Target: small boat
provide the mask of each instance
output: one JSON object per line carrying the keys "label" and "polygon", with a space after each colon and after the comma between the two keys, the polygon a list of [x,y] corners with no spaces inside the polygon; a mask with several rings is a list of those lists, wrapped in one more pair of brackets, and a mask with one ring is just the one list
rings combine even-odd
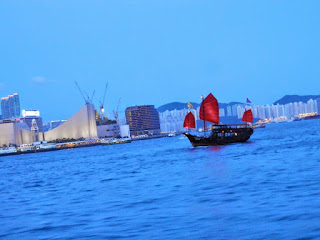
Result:
{"label": "small boat", "polygon": [[265,128],[266,127],[265,124],[261,124],[257,123],[258,124],[254,124],[251,126],[253,129],[260,128]]}
{"label": "small boat", "polygon": [[174,133],[170,133],[169,132],[168,137],[175,137],[177,135]]}
{"label": "small boat", "polygon": [[125,137],[127,138],[123,138],[109,139],[105,139],[101,140],[101,144],[104,145],[122,144],[123,143],[131,143],[131,138]]}
{"label": "small boat", "polygon": [[302,120],[309,120],[316,119],[320,119],[320,114],[318,115],[314,114],[316,115],[312,115],[308,116],[302,118]]}
{"label": "small boat", "polygon": [[16,147],[3,147],[1,148],[0,149],[0,156],[3,155],[1,156],[10,155],[16,153],[17,151]]}
{"label": "small boat", "polygon": [[[244,124],[233,124],[225,125],[219,124],[219,107],[217,99],[210,93],[202,102],[200,108],[199,118],[204,121],[204,136],[198,136],[188,133],[190,132],[184,134],[189,140],[194,147],[201,146],[206,146],[223,145],[232,143],[243,142],[247,141],[253,133],[253,129],[248,123],[252,123],[253,119],[253,115],[250,109],[245,112],[241,120],[247,123]],[[190,111],[185,118],[184,124],[184,128],[191,129],[195,129],[195,117]],[[209,122],[214,123],[208,136],[206,136],[206,121]]]}

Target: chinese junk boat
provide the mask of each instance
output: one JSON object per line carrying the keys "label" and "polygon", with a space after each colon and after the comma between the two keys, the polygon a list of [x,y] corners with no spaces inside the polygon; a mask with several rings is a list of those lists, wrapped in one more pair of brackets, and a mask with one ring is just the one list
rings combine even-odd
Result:
{"label": "chinese junk boat", "polygon": [[[224,145],[227,144],[247,141],[253,133],[253,129],[248,125],[249,121],[251,124],[253,120],[252,110],[246,110],[243,116],[242,121],[247,122],[244,124],[231,124],[225,125],[219,124],[219,107],[217,99],[210,93],[202,102],[200,108],[200,113],[199,115],[200,119],[204,121],[204,136],[199,136],[193,135],[189,133],[185,133],[185,137],[186,135],[193,146],[193,147],[202,146]],[[184,127],[188,129],[195,128],[195,117],[190,111],[186,116],[184,123]],[[210,122],[214,124],[208,137],[206,135],[205,129],[206,131],[205,121]]]}

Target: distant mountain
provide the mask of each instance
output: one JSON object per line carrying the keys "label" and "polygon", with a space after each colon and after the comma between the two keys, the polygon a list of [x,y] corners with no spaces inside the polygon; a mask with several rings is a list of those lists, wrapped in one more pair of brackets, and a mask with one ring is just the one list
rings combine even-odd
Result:
{"label": "distant mountain", "polygon": [[[320,95],[306,95],[302,96],[298,95],[286,95],[272,104],[286,104],[296,102],[301,102],[305,103],[311,99],[316,99],[320,98]],[[175,102],[173,102],[160,106],[157,108],[158,112],[165,112],[166,110],[171,111],[176,109],[177,110],[181,110],[187,108],[187,103]],[[237,102],[231,102],[229,103],[219,103],[219,108],[223,108],[225,109],[229,106],[235,105],[238,104],[243,104],[245,103]],[[200,105],[199,103],[191,102],[191,103],[195,109],[199,107]]]}
{"label": "distant mountain", "polygon": [[[176,102],[172,102],[161,106],[157,108],[158,112],[164,112],[168,110],[168,111],[177,110],[181,110],[187,108],[187,103]],[[219,103],[219,108],[227,108],[228,105],[242,104],[244,103],[236,102],[232,102],[228,103]],[[199,103],[191,102],[191,103],[195,109],[199,107],[200,105]]]}
{"label": "distant mountain", "polygon": [[[173,103],[169,103],[161,106],[157,108],[158,112],[164,112],[168,110],[169,111],[176,110],[174,109],[179,110],[181,110],[187,108],[187,103],[175,102],[171,102]],[[196,108],[200,106],[200,104],[192,102],[190,103],[192,104],[194,108]]]}
{"label": "distant mountain", "polygon": [[302,96],[296,95],[285,95],[285,96],[273,103],[274,104],[282,104],[280,105],[296,102],[300,102],[307,103],[308,100],[312,99],[316,99],[320,98],[320,95],[306,95]]}

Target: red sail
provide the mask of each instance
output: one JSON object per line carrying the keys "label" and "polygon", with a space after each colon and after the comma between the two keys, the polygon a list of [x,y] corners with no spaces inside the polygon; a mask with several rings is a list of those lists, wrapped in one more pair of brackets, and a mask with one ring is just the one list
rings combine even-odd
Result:
{"label": "red sail", "polygon": [[251,122],[252,124],[253,120],[253,115],[251,109],[250,109],[246,111],[245,111],[243,115],[242,120],[244,122]]}
{"label": "red sail", "polygon": [[195,126],[195,118],[194,116],[190,111],[186,116],[185,118],[183,127],[186,128],[195,128],[193,129],[197,128]]}
{"label": "red sail", "polygon": [[219,124],[219,105],[217,99],[210,93],[202,102],[200,107],[200,111],[199,116],[200,114],[200,119],[206,121]]}

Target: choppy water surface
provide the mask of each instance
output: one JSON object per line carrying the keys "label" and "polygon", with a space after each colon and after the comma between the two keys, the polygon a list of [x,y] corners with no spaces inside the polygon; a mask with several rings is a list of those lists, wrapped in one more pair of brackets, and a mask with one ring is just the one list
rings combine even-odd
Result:
{"label": "choppy water surface", "polygon": [[165,138],[120,145],[95,147],[25,155],[4,157],[0,158],[0,239],[7,239],[320,239],[320,120],[304,121],[269,125],[264,129],[257,129],[249,142],[219,147],[192,148],[187,139],[181,137]]}

